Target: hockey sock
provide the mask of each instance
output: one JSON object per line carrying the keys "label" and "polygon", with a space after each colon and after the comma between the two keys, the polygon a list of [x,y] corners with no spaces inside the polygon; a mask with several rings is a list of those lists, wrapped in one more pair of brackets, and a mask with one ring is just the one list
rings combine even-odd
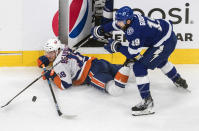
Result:
{"label": "hockey sock", "polygon": [[122,67],[121,67],[115,76],[114,81],[115,79],[115,84],[120,87],[125,88],[125,86],[127,83],[129,76],[130,68],[125,66],[124,66]]}
{"label": "hockey sock", "polygon": [[138,85],[138,87],[140,94],[142,98],[143,99],[144,99],[150,96],[149,85],[151,84],[147,83],[146,84]]}
{"label": "hockey sock", "polygon": [[164,66],[160,68],[163,73],[170,79],[174,82],[177,81],[175,80],[181,76],[178,74],[176,69],[171,62],[167,62]]}

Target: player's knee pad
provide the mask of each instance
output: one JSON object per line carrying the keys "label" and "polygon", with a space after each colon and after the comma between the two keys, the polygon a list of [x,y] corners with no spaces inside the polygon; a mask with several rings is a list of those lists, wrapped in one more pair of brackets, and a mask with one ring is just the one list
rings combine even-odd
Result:
{"label": "player's knee pad", "polygon": [[118,96],[122,95],[125,89],[126,88],[122,88],[116,85],[115,84],[114,80],[112,80],[107,83],[105,88],[108,93],[113,96]]}
{"label": "player's knee pad", "polygon": [[114,81],[115,79],[115,84],[120,87],[124,88],[127,83],[129,76],[130,68],[125,66],[124,66],[120,68],[115,76]]}

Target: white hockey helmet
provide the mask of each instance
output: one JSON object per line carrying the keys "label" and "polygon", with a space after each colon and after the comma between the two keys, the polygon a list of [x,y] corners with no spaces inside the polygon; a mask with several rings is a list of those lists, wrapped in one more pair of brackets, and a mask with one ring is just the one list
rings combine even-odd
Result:
{"label": "white hockey helmet", "polygon": [[54,51],[58,51],[62,46],[61,42],[59,42],[61,41],[56,38],[52,38],[54,39],[50,39],[44,44],[43,49],[44,47],[44,51],[49,52]]}

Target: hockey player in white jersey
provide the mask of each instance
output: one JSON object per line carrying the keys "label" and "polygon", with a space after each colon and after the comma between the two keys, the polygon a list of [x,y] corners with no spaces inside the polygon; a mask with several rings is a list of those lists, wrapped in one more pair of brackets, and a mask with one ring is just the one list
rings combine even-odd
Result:
{"label": "hockey player in white jersey", "polygon": [[97,58],[84,56],[82,55],[78,52],[74,52],[65,45],[61,44],[59,40],[57,39],[51,39],[46,42],[44,46],[45,55],[38,58],[38,66],[41,67],[44,65],[46,68],[49,64],[49,63],[53,62],[53,66],[54,65],[60,61],[62,61],[56,66],[55,66],[53,70],[49,71],[44,75],[44,79],[49,78],[47,79],[51,78],[57,86],[59,88],[62,90],[70,87],[73,85],[77,85],[88,84],[99,89],[104,91],[114,96],[118,96],[124,92],[125,85],[127,82],[129,73],[124,73],[118,72],[121,66],[115,65],[108,62],[102,59],[98,60]]}

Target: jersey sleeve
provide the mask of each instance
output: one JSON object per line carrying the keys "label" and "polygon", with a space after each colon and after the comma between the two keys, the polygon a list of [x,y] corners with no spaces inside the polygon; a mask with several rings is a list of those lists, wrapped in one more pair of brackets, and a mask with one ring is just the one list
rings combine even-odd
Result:
{"label": "jersey sleeve", "polygon": [[136,55],[140,54],[141,50],[142,52],[143,43],[141,43],[141,41],[139,37],[136,37],[136,38],[129,42],[128,50],[129,54],[133,57],[138,56]]}
{"label": "jersey sleeve", "polygon": [[[131,27],[129,27],[125,33],[126,34],[125,36],[129,43],[129,45],[127,46],[122,46],[119,48],[119,52],[120,52],[128,58],[130,59],[135,57],[140,54],[141,50],[142,52],[143,43],[144,42],[142,42],[140,37],[141,37],[139,32],[134,33],[130,34],[129,32],[134,32],[134,29]],[[136,29],[135,30],[136,32]]]}
{"label": "jersey sleeve", "polygon": [[116,30],[120,30],[120,27],[116,25],[116,22],[114,21],[110,21],[112,22],[108,22],[107,24],[102,25],[102,29],[103,29],[105,33],[110,32]]}
{"label": "jersey sleeve", "polygon": [[123,54],[124,55],[129,59],[133,58],[140,54],[141,50],[141,48],[137,49],[133,49],[127,46],[122,46],[119,48],[119,52]]}

